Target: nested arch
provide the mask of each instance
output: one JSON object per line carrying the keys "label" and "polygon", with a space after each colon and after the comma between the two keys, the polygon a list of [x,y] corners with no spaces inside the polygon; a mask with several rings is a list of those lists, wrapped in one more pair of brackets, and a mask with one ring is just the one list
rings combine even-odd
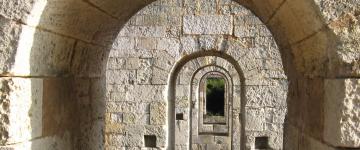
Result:
{"label": "nested arch", "polygon": [[[229,144],[229,148],[234,149],[238,145],[240,141],[233,140],[238,138],[234,138],[234,136],[241,137],[241,131],[234,131],[233,128],[234,123],[232,119],[237,118],[233,116],[233,104],[234,99],[240,101],[239,97],[234,96],[233,89],[233,78],[227,70],[221,66],[225,64],[209,64],[199,68],[193,73],[191,82],[190,86],[191,94],[189,99],[195,106],[191,110],[191,112],[195,111],[195,115],[197,112],[198,119],[191,119],[190,124],[197,124],[195,125],[190,125],[190,134],[193,135],[199,134],[201,132],[205,132],[207,131],[199,131],[202,127],[204,120],[202,119],[203,111],[201,111],[201,97],[200,93],[201,93],[200,87],[202,83],[200,81],[205,78],[206,75],[211,72],[218,72],[222,74],[226,80],[228,87],[226,88],[227,92],[227,103],[226,107],[227,107],[225,116],[224,116],[226,120],[225,125],[228,130],[216,131],[216,130],[206,132],[212,133],[218,133],[228,135],[230,136],[230,143],[222,143],[225,144]],[[239,122],[239,119],[235,119],[235,122]],[[190,143],[193,144],[192,140],[190,137]],[[192,134],[193,131],[197,134]],[[195,97],[191,96],[194,95]],[[193,115],[193,113],[190,114]]]}
{"label": "nested arch", "polygon": [[[239,74],[241,87],[244,87],[245,83],[245,79],[243,75],[242,71],[236,60],[234,59],[230,56],[219,51],[205,51],[201,52],[196,52],[186,56],[181,59],[175,63],[169,76],[167,93],[168,109],[168,115],[169,115],[167,120],[168,130],[168,148],[170,149],[174,149],[175,143],[175,133],[170,131],[175,131],[175,104],[174,102],[176,90],[176,81],[178,74],[183,66],[188,62],[192,60],[200,57],[209,56],[216,56],[222,58],[226,60],[233,65],[238,74]],[[243,103],[241,103],[241,108],[244,108],[245,101],[245,89],[241,88],[241,99]],[[241,123],[245,123],[245,115],[241,115]],[[244,131],[244,125],[240,126],[243,128]],[[244,112],[244,109],[240,110]],[[243,139],[242,142],[240,143],[244,143]],[[244,137],[241,138],[244,139]]]}
{"label": "nested arch", "polygon": [[[31,4],[25,1],[13,8],[1,13],[1,18],[8,25],[4,27],[7,33],[14,30],[15,36],[10,38],[12,42],[4,49],[9,50],[9,55],[4,56],[6,61],[1,63],[3,75],[9,78],[4,78],[4,85],[12,88],[11,81],[17,81],[15,87],[21,87],[19,92],[28,91],[25,86],[33,88],[32,95],[37,95],[37,79],[43,80],[51,84],[47,79],[58,78],[59,87],[71,90],[47,89],[59,95],[71,95],[75,93],[82,96],[75,99],[87,99],[83,97],[93,97],[94,103],[102,103],[97,101],[105,96],[105,90],[93,96],[90,91],[83,93],[73,89],[72,80],[77,80],[80,88],[85,87],[103,87],[103,75],[106,62],[109,55],[108,50],[122,26],[131,16],[141,8],[153,1],[82,1],[65,0],[61,1],[51,1],[47,2],[41,1],[34,2],[34,5],[42,5],[41,11],[31,11]],[[263,20],[274,34],[276,40],[279,45],[285,45],[282,49],[282,53],[285,69],[292,84],[290,88],[295,96],[289,99],[290,113],[291,119],[290,123],[295,132],[304,132],[317,140],[322,142],[322,121],[312,120],[313,116],[323,116],[323,92],[311,92],[313,86],[323,90],[324,77],[355,77],[359,75],[350,67],[344,67],[343,60],[332,54],[338,51],[333,43],[339,43],[340,34],[333,34],[333,26],[328,30],[326,21],[322,20],[324,14],[318,3],[310,0],[302,1],[288,1],[271,1],[267,2],[247,1],[240,3],[245,5]],[[32,136],[28,138],[21,137],[22,140],[15,140],[14,143],[22,143],[27,140],[31,142]],[[75,113],[77,109],[73,108],[71,113],[65,116],[65,122],[71,122],[68,117]],[[44,136],[51,135],[58,137],[59,133],[52,132],[43,134]],[[28,95],[23,95],[25,100],[33,102],[33,98]],[[327,60],[327,50],[330,46],[330,62],[322,60]],[[49,131],[54,125],[44,125],[44,130]],[[310,99],[308,104],[302,103],[300,99]],[[330,21],[340,19],[339,16],[329,18]],[[85,119],[86,121],[102,117],[97,116]],[[4,144],[14,137],[5,137]],[[306,108],[308,113],[301,114],[302,108]],[[60,99],[73,99],[66,97],[54,96]],[[342,3],[349,4],[346,2],[332,2],[336,5]],[[309,98],[303,98],[298,95],[309,95]],[[28,124],[36,124],[37,121],[29,121]],[[72,127],[60,129],[70,131]],[[28,85],[19,84],[25,80]],[[16,126],[14,131],[23,128]],[[49,48],[45,45],[57,45]],[[319,65],[324,62],[329,66]],[[28,68],[21,68],[24,63]],[[32,40],[20,40],[16,39],[34,39]],[[105,107],[97,108],[103,111]],[[320,44],[325,47],[316,47]],[[97,89],[91,89],[95,91],[102,91]],[[319,96],[321,102],[317,103]],[[326,28],[321,28],[324,23]],[[33,10],[39,10],[37,6]],[[298,108],[299,104],[304,107]],[[24,24],[19,26],[18,22]],[[292,56],[291,51],[296,54]],[[300,141],[299,138],[293,141]],[[79,82],[79,78],[84,79]],[[37,120],[31,118],[27,120]],[[29,131],[28,135],[33,135]],[[333,61],[333,59],[341,61]],[[333,64],[334,68],[329,64]]]}

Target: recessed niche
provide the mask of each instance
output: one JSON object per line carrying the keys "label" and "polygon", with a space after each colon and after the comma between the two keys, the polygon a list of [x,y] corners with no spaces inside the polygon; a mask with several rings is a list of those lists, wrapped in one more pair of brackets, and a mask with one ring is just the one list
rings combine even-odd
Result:
{"label": "recessed niche", "polygon": [[176,114],[176,120],[184,120],[184,114],[183,113],[180,113]]}
{"label": "recessed niche", "polygon": [[144,135],[144,139],[145,147],[153,147],[151,148],[156,147],[156,136],[154,135]]}
{"label": "recessed niche", "polygon": [[268,141],[268,137],[255,137],[255,149],[268,149],[269,147]]}

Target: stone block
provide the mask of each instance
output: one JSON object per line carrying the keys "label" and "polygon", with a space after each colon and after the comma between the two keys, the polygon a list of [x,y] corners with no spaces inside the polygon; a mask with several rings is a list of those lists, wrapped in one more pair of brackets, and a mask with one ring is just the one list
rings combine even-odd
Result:
{"label": "stone block", "polygon": [[154,102],[150,104],[150,124],[153,125],[165,125],[166,123],[166,104],[162,102]]}
{"label": "stone block", "polygon": [[[28,74],[37,75],[56,75],[60,73],[69,72],[70,68],[71,57],[66,57],[73,55],[74,51],[75,40],[56,34],[31,27],[23,25],[20,40],[17,47],[17,51],[20,52],[17,56],[14,56],[14,60],[11,72],[18,75],[30,75]],[[33,35],[36,40],[32,41],[27,39],[29,35]]]}
{"label": "stone block", "polygon": [[356,148],[360,146],[360,83],[360,79],[329,79],[325,81],[325,106],[324,110],[325,114],[324,123],[324,140],[330,144],[340,147]]}
{"label": "stone block", "polygon": [[0,48],[1,52],[0,59],[0,73],[4,73],[10,71],[10,64],[6,63],[15,55],[17,45],[16,45],[18,42],[20,34],[21,26],[12,21],[1,16],[0,17],[0,26],[3,28],[0,30],[0,34],[2,35],[0,38]]}
{"label": "stone block", "polygon": [[170,54],[165,50],[163,51],[155,51],[154,58],[153,57],[154,61],[154,66],[155,66],[165,71],[165,70],[170,72],[170,70],[171,70],[173,66],[171,65],[175,63],[175,61],[174,57],[170,56],[172,55]]}
{"label": "stone block", "polygon": [[178,39],[174,38],[163,38],[158,41],[157,49],[159,50],[163,50],[168,51],[166,52],[172,56],[172,57],[177,58],[180,56],[180,41]]}
{"label": "stone block", "polygon": [[183,21],[184,19],[183,28],[184,34],[225,34],[229,35],[231,34],[233,29],[232,24],[233,21],[231,16],[211,15],[207,15],[199,16],[187,15],[189,16],[184,16]]}
{"label": "stone block", "polygon": [[134,70],[108,70],[106,74],[107,80],[106,80],[108,84],[117,84],[121,85],[126,84],[133,84],[135,79],[136,71]]}
{"label": "stone block", "polygon": [[188,54],[190,54],[199,50],[200,49],[198,40],[194,37],[190,36],[183,36],[180,38],[181,44],[181,48]]}
{"label": "stone block", "polygon": [[246,111],[246,130],[253,131],[262,131],[264,130],[265,116],[264,110],[262,109],[247,108]]}
{"label": "stone block", "polygon": [[214,143],[214,136],[210,135],[200,135],[198,136],[199,138],[199,144],[210,144]]}
{"label": "stone block", "polygon": [[221,36],[200,36],[199,41],[200,46],[199,44],[201,50],[213,50],[222,51],[226,49],[227,47],[227,41]]}
{"label": "stone block", "polygon": [[259,32],[258,27],[260,26],[256,25],[248,25],[244,26],[235,26],[234,32],[235,36],[240,38],[249,37],[253,37],[258,36]]}
{"label": "stone block", "polygon": [[148,50],[156,49],[157,47],[157,39],[155,38],[136,38],[136,44],[135,48],[139,50],[147,49]]}
{"label": "stone block", "polygon": [[42,128],[43,130],[43,108],[43,79],[19,78],[1,78],[1,96],[4,98],[0,104],[3,110],[1,114],[1,120],[0,124],[2,127],[1,131],[6,134],[1,134],[1,143],[18,143],[22,141],[30,140],[35,137],[40,137],[43,133]]}
{"label": "stone block", "polygon": [[120,50],[131,50],[135,49],[135,39],[130,37],[121,37],[117,38],[114,42],[112,46],[113,49]]}
{"label": "stone block", "polygon": [[73,56],[72,60],[71,71],[78,76],[85,76],[90,77],[99,76],[103,75],[104,71],[104,67],[106,66],[107,54],[107,50],[103,47],[90,44],[82,42],[77,42]]}
{"label": "stone block", "polygon": [[213,128],[214,132],[219,133],[228,133],[228,126],[226,125],[220,125],[214,124],[213,126],[214,130]]}
{"label": "stone block", "polygon": [[163,91],[165,90],[165,86],[159,85],[134,85],[128,87],[128,91],[126,94],[126,100],[129,101],[135,102],[138,101],[146,102],[159,101],[164,101]]}

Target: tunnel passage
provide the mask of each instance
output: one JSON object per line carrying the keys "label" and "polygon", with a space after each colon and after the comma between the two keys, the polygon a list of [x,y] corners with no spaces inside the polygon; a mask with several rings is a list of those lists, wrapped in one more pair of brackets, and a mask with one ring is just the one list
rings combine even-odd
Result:
{"label": "tunnel passage", "polygon": [[[149,137],[155,137],[157,142],[152,144],[157,148],[184,149],[194,149],[204,147],[224,147],[228,149],[255,148],[255,137],[264,136],[269,137],[269,145],[275,149],[282,149],[282,130],[286,108],[286,98],[287,82],[284,73],[279,51],[270,33],[257,17],[245,8],[234,2],[221,1],[217,7],[213,6],[211,2],[205,3],[209,10],[194,13],[186,10],[197,6],[189,3],[185,6],[166,6],[167,1],[157,1],[143,9],[130,19],[120,32],[111,52],[106,73],[107,79],[107,106],[106,115],[109,121],[105,125],[112,129],[117,126],[122,126],[121,133],[117,130],[106,132],[107,147],[122,147],[126,148],[139,147],[145,147],[145,140]],[[193,75],[197,69],[213,63],[220,66],[227,72],[227,84],[224,105],[224,116],[218,118],[219,122],[213,117],[208,117],[203,113],[206,99],[203,91],[195,90],[200,88],[201,77],[196,76],[194,83],[190,83]],[[168,19],[164,19],[162,15],[153,15],[158,8],[170,8],[163,10]],[[223,11],[226,7],[236,8],[231,12]],[[217,22],[210,25],[204,22]],[[119,142],[115,139],[125,139]],[[200,74],[206,74],[202,70]],[[204,139],[215,139],[210,141]],[[193,95],[191,99],[189,93]]]}
{"label": "tunnel passage", "polygon": [[[107,125],[111,117],[114,122],[121,122],[125,118],[132,118],[127,114],[115,113],[105,121],[104,112],[105,108],[104,99],[105,91],[104,70],[108,55],[109,48],[119,30],[123,28],[124,24],[136,11],[154,1],[128,0],[107,1],[91,0],[60,0],[58,1],[4,1],[4,5],[0,6],[1,38],[1,45],[3,52],[0,62],[1,74],[2,105],[5,110],[0,113],[4,118],[1,124],[1,148],[10,149],[103,149],[105,145],[122,145],[115,142],[105,143],[104,137],[108,141],[113,138],[121,139],[123,136],[104,136],[104,132],[108,133],[122,130],[123,125]],[[339,147],[354,148],[359,148],[358,112],[357,98],[360,93],[356,91],[359,84],[358,41],[358,13],[359,7],[357,1],[315,0],[284,0],[270,1],[248,0],[244,1],[235,0],[255,13],[269,27],[281,49],[283,63],[290,82],[288,104],[289,111],[286,122],[285,147],[289,149],[330,149]],[[189,6],[189,1],[176,1],[171,0],[161,3],[169,7],[160,7],[151,13],[156,15],[173,8],[172,6]],[[182,10],[198,13],[206,11],[210,13],[218,9],[210,9],[199,0],[193,0],[194,7],[187,7]],[[238,8],[227,5],[230,1],[214,3],[210,6],[226,6],[216,13],[235,12]],[[262,147],[263,140],[271,142],[271,138],[257,137],[255,141],[255,147]],[[146,133],[150,141],[158,141],[162,139],[152,140],[154,136]],[[161,18],[148,24],[161,24]],[[113,86],[113,89],[121,93],[121,88]],[[126,144],[130,147],[135,144]],[[186,115],[181,115],[184,120]],[[109,105],[105,109],[111,109]]]}

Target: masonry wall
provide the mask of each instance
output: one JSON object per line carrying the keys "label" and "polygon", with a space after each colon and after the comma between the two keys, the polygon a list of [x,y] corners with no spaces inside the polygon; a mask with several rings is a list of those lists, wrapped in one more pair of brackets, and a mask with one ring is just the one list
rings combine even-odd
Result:
{"label": "masonry wall", "polygon": [[[284,73],[279,51],[270,33],[262,22],[248,10],[234,2],[228,0],[214,1],[173,0],[169,1],[162,0],[153,3],[140,11],[130,19],[120,32],[114,43],[107,66],[106,75],[106,87],[107,91],[106,106],[105,147],[109,149],[134,148],[145,148],[144,135],[156,135],[156,147],[163,149],[166,145],[167,132],[175,132],[176,149],[187,149],[190,145],[194,149],[207,147],[214,147],[225,145],[218,143],[215,139],[222,138],[214,136],[204,137],[198,136],[198,132],[192,132],[192,141],[190,141],[190,121],[194,121],[192,125],[198,124],[195,117],[198,110],[194,109],[192,120],[190,117],[190,109],[189,93],[197,94],[189,88],[191,76],[200,67],[214,63],[221,66],[231,73],[230,75],[234,80],[234,104],[230,109],[231,115],[229,125],[229,137],[231,142],[223,142],[231,145],[224,146],[235,149],[240,149],[240,133],[246,134],[246,148],[254,149],[255,137],[268,136],[270,146],[275,149],[282,149],[282,143],[283,125],[286,109],[287,80]],[[169,75],[174,64],[187,56],[200,51],[204,52],[202,56],[186,63],[177,76],[176,89],[175,112],[184,114],[184,120],[176,121],[175,131],[167,131],[167,101],[166,96]],[[229,60],[218,57],[208,57],[207,55],[216,52],[228,55],[242,68],[243,76],[236,72],[234,64],[230,64]],[[240,98],[240,75],[245,77],[245,97]],[[244,110],[247,120],[241,121],[239,116],[243,108]],[[241,124],[246,124],[245,131],[241,131]],[[241,108],[241,102],[246,103],[246,107]],[[204,143],[194,143],[196,138]],[[195,106],[200,102],[194,97]],[[205,139],[214,139],[210,141]]]}

